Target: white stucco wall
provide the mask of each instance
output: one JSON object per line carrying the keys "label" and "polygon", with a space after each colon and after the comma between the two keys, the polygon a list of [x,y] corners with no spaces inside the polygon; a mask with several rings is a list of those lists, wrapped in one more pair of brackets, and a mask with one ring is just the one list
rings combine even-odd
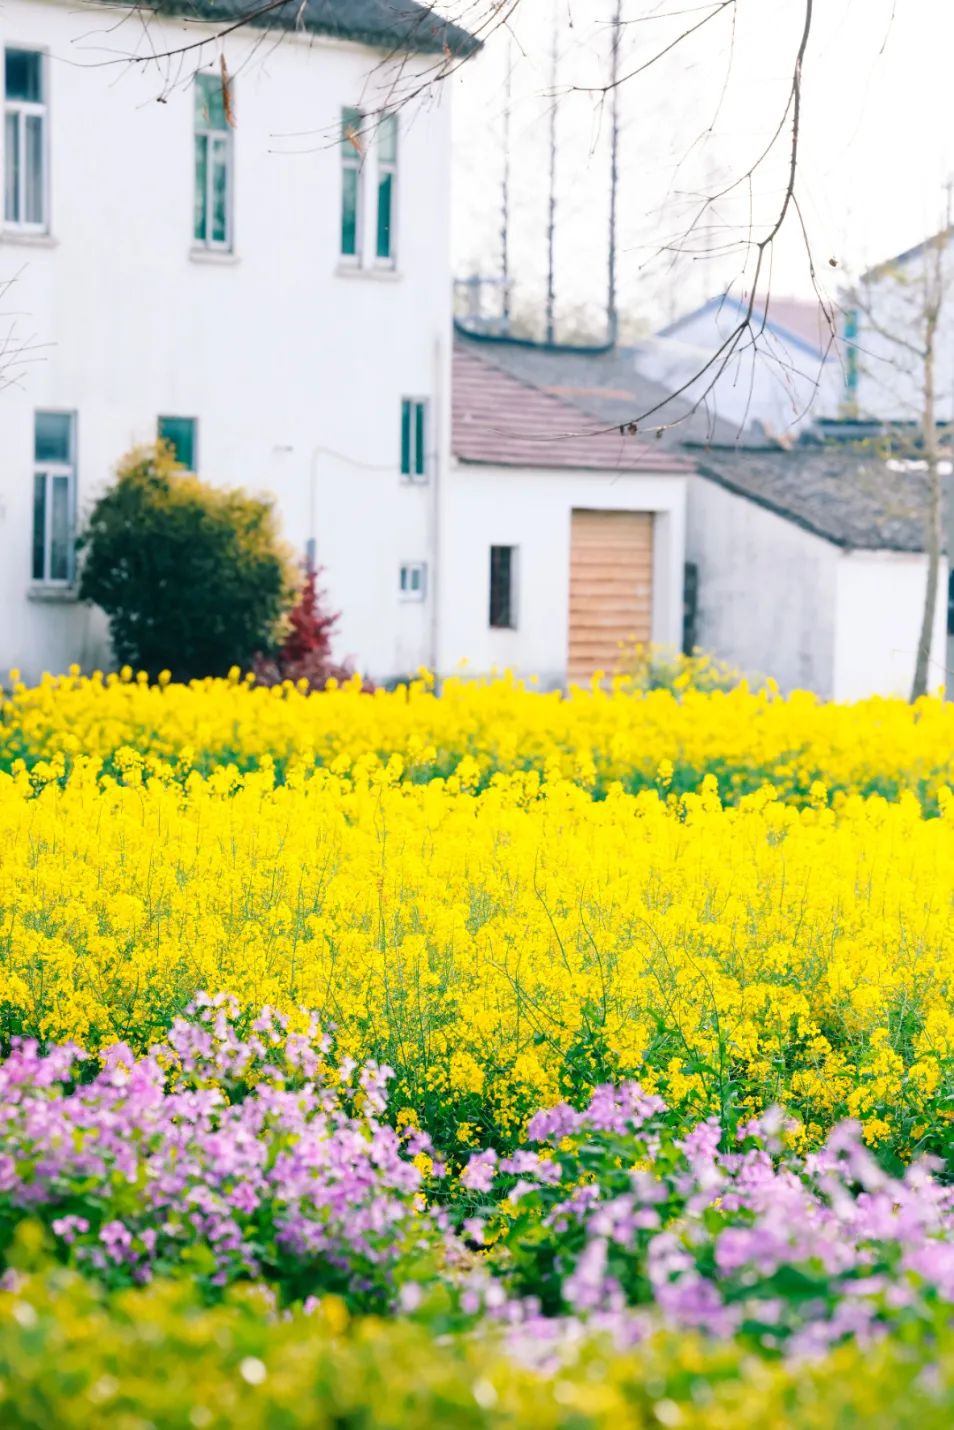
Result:
{"label": "white stucco wall", "polygon": [[[432,559],[434,489],[399,480],[401,396],[443,401],[448,392],[450,309],[449,256],[450,131],[446,88],[400,114],[396,273],[339,270],[340,154],[335,142],[342,106],[381,104],[392,74],[379,52],[310,35],[264,39],[262,30],[239,31],[224,42],[235,102],[235,253],[224,257],[192,253],[193,97],[189,75],[197,63],[218,65],[218,45],[189,55],[175,84],[154,68],[98,67],[96,62],[135,46],[141,32],[119,10],[41,0],[9,0],[0,9],[0,44],[48,50],[52,234],[38,243],[0,234],[0,279],[18,277],[0,304],[0,331],[7,332],[14,310],[16,333],[43,345],[16,385],[0,394],[0,668],[17,664],[30,676],[79,660],[88,667],[105,658],[101,626],[85,608],[30,598],[33,415],[36,409],[69,409],[77,414],[80,518],[130,444],[154,437],[159,413],[199,418],[199,474],[206,479],[276,493],[287,540],[302,555],[313,523],[332,603],[343,612],[338,646],[375,677],[406,671],[432,659],[430,611],[398,600],[399,561]],[[156,51],[173,47],[198,33],[180,22],[152,20],[149,34]],[[445,467],[447,425],[438,411],[431,426],[432,463]],[[410,60],[410,71],[433,61]]]}
{"label": "white stucco wall", "polygon": [[[856,551],[841,553],[837,565],[836,596],[836,625],[833,696],[836,700],[847,701],[873,694],[909,696],[911,687],[925,596],[927,565],[925,556],[905,553]],[[941,573],[928,679],[929,689],[936,690],[946,684],[946,657],[947,566]]]}
{"label": "white stucco wall", "polygon": [[[537,675],[547,687],[564,683],[567,664],[571,513],[575,508],[654,512],[653,641],[677,645],[681,638],[686,489],[687,479],[681,475],[511,469],[454,462],[447,493],[440,636],[441,671],[448,674],[462,658],[474,675],[508,667],[523,675]],[[499,630],[488,627],[490,545],[517,546],[517,629]]]}
{"label": "white stucco wall", "polygon": [[734,665],[751,677],[773,676],[784,691],[800,688],[813,690],[826,699],[833,695],[838,548],[747,499],[731,493],[706,477],[692,476],[689,498],[687,559],[699,566],[697,645]]}
{"label": "white stucco wall", "polygon": [[767,327],[755,344],[745,336],[720,372],[712,361],[720,346],[728,339],[741,319],[734,305],[720,310],[704,310],[680,324],[677,331],[651,339],[639,346],[636,359],[639,370],[673,390],[690,383],[685,395],[692,400],[705,392],[704,409],[740,430],[757,421],[772,433],[795,433],[810,422],[815,411],[828,406],[827,389],[839,386],[834,358],[824,362],[804,345]]}
{"label": "white stucco wall", "polygon": [[[924,362],[911,350],[924,348],[924,302],[935,285],[936,252],[932,249],[925,253],[916,253],[859,283],[857,298],[846,293],[841,300],[843,308],[857,311],[856,363],[857,375],[854,389],[848,388],[848,346],[843,338],[840,344],[844,379],[841,396],[844,403],[853,405],[858,415],[883,420],[922,421],[923,411]],[[936,341],[935,389],[937,420],[949,422],[954,414],[954,237],[940,254],[942,270],[941,304]]]}

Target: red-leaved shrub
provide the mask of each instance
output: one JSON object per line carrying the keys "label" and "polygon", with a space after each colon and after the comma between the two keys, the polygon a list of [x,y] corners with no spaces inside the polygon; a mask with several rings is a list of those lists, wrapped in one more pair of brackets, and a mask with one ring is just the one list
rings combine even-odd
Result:
{"label": "red-leaved shrub", "polygon": [[308,570],[297,602],[288,614],[288,631],[281,643],[272,653],[257,655],[252,667],[259,683],[274,686],[288,680],[295,683],[306,680],[312,689],[322,690],[330,678],[342,681],[349,679],[354,673],[350,663],[337,663],[332,656],[332,635],[341,615],[325,609],[326,593],[318,588],[316,570]]}

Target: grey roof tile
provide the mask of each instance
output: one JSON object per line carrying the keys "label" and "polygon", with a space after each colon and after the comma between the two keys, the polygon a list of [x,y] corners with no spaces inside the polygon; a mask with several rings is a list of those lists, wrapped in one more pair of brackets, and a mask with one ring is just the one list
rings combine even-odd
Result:
{"label": "grey roof tile", "polygon": [[[267,0],[260,4],[250,4],[248,0],[157,0],[151,4],[146,0],[142,11],[174,16],[220,25],[229,25],[249,15],[247,23],[260,28],[318,33],[404,52],[441,53],[446,50],[463,57],[480,49],[480,42],[464,29],[442,18],[431,5],[413,0],[288,0],[266,9]],[[106,0],[110,3],[128,6],[128,0]]]}
{"label": "grey roof tile", "polygon": [[700,451],[697,470],[703,476],[843,548],[919,552],[925,550],[925,523],[928,501],[927,474],[900,463],[892,463],[864,450],[847,450],[843,447],[810,447],[785,450]]}

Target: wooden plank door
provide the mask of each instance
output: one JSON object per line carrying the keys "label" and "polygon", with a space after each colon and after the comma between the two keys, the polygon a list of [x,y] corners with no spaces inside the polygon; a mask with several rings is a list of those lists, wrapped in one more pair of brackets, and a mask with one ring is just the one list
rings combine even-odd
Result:
{"label": "wooden plank door", "polygon": [[653,516],[647,512],[573,510],[571,519],[569,617],[568,680],[587,683],[597,669],[611,674],[619,662],[620,643],[647,642],[651,639],[653,551]]}

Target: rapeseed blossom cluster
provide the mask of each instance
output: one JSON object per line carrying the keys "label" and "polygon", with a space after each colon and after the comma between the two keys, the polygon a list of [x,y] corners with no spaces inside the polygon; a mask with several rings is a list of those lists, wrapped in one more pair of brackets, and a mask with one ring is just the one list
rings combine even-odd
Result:
{"label": "rapeseed blossom cluster", "polygon": [[[954,799],[939,785],[935,816],[909,790],[895,800],[811,786],[804,801],[785,800],[769,782],[727,804],[711,772],[694,792],[677,793],[665,768],[655,786],[633,792],[612,780],[601,798],[556,767],[479,774],[477,756],[463,754],[450,774],[417,782],[400,753],[289,764],[282,774],[263,756],[252,769],[227,761],[204,771],[118,743],[109,761],[80,751],[0,772],[0,1035],[149,1047],[200,988],[234,994],[244,1008],[309,1009],[335,1031],[341,1055],[392,1066],[399,1100],[445,1148],[515,1141],[535,1109],[608,1080],[633,1077],[691,1115],[735,1122],[780,1102],[799,1120],[793,1137],[813,1146],[845,1115],[860,1120],[867,1141],[907,1159],[921,1148],[947,1154],[954,1075]],[[188,695],[217,719],[214,691]],[[148,700],[168,694],[133,685]]]}

